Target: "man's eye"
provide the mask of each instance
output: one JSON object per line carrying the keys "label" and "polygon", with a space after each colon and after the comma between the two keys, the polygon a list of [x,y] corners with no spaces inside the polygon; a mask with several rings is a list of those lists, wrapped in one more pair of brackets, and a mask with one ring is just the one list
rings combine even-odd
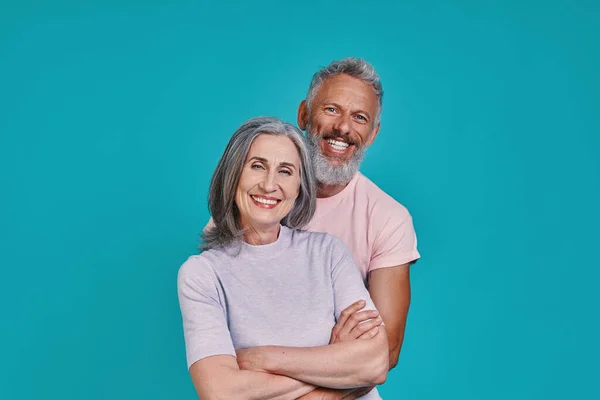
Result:
{"label": "man's eye", "polygon": [[357,115],[357,117],[358,119],[366,121],[366,118],[362,115]]}
{"label": "man's eye", "polygon": [[327,107],[326,109],[328,112],[332,112],[332,113],[336,111],[335,108],[331,107]]}

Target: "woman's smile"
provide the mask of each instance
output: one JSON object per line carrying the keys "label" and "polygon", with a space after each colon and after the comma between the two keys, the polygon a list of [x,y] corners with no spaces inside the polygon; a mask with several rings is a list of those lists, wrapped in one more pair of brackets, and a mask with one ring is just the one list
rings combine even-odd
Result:
{"label": "woman's smile", "polygon": [[277,199],[273,197],[260,195],[250,195],[255,205],[261,208],[268,209],[272,209],[279,205],[281,201],[280,199]]}

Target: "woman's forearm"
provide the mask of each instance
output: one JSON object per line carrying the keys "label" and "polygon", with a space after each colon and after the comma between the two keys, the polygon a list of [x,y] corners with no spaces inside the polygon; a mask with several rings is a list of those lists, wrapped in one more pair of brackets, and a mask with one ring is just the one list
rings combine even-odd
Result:
{"label": "woman's forearm", "polygon": [[354,400],[359,398],[367,394],[372,390],[373,390],[374,386],[365,387],[350,389],[342,389],[318,388],[311,392],[297,399],[298,400],[312,400],[316,399],[339,400]]}
{"label": "woman's forearm", "polygon": [[315,389],[316,387],[286,376],[276,375],[260,372],[238,370],[235,374],[238,374],[235,394],[230,391],[231,395],[226,399],[255,400],[294,400]]}
{"label": "woman's forearm", "polygon": [[338,389],[361,387],[382,384],[386,380],[389,364],[389,355],[386,335],[380,334],[371,339],[337,343],[325,346],[313,347],[291,347],[267,346],[244,350],[238,353],[238,362],[242,369],[248,369],[261,370],[275,374],[287,376],[317,386]]}
{"label": "woman's forearm", "polygon": [[200,376],[192,377],[198,394],[201,399],[205,400],[294,400],[314,390],[316,386],[305,383],[289,377],[254,371],[246,371],[228,367],[217,367],[208,375]]}

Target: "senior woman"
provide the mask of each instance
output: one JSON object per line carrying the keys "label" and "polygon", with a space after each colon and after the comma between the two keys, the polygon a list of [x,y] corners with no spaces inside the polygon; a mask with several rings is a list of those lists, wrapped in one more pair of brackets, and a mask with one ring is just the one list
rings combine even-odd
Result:
{"label": "senior woman", "polygon": [[[213,223],[204,231],[202,253],[191,257],[179,268],[178,293],[183,322],[187,363],[196,390],[201,400],[222,399],[296,399],[319,387],[339,389],[377,385],[385,381],[388,368],[387,335],[378,333],[375,320],[366,321],[361,329],[365,332],[358,340],[330,343],[331,331],[345,308],[360,300],[366,303],[365,309],[375,310],[351,254],[342,241],[326,233],[307,232],[300,229],[314,216],[316,189],[312,169],[302,133],[296,128],[275,118],[262,117],[248,120],[232,136],[212,178],[208,200]],[[254,370],[246,364],[241,369],[236,359],[236,351],[267,345],[273,354],[272,365],[277,371]],[[373,390],[361,399],[380,399],[377,391]]]}

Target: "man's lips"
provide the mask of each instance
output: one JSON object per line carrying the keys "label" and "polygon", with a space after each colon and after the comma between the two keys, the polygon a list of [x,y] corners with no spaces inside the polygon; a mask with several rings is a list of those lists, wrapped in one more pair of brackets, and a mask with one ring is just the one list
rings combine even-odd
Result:
{"label": "man's lips", "polygon": [[354,145],[356,144],[354,140],[348,136],[329,135],[325,135],[321,138],[326,141],[327,141],[331,140],[345,143],[349,145]]}
{"label": "man's lips", "polygon": [[346,155],[349,151],[353,144],[348,141],[337,138],[323,138],[323,145],[326,152],[337,155]]}

